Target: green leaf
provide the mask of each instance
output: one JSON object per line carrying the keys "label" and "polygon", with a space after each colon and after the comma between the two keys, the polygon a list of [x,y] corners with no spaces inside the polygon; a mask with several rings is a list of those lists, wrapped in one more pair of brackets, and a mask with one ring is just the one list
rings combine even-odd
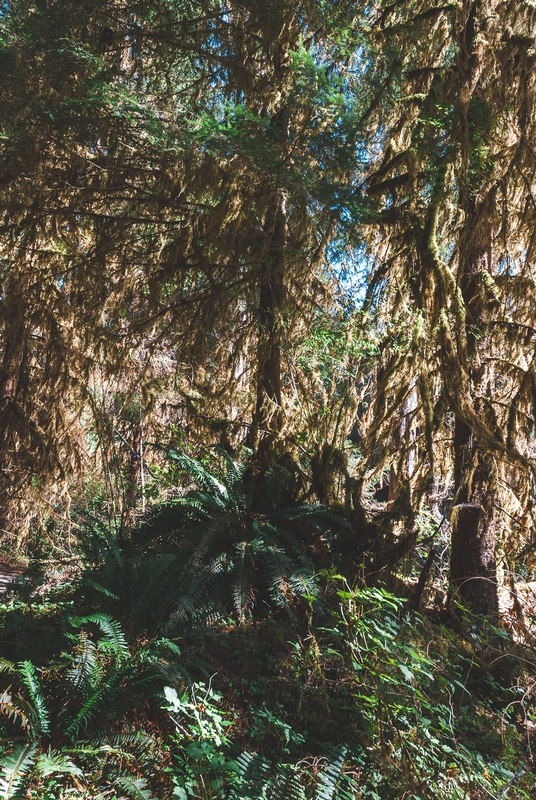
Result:
{"label": "green leaf", "polygon": [[0,796],[1,800],[10,800],[18,795],[23,789],[26,778],[32,770],[35,762],[35,753],[37,749],[37,743],[33,742],[25,745],[20,744],[16,745],[13,751],[1,757],[0,764],[3,774],[0,778]]}
{"label": "green leaf", "polygon": [[115,784],[125,792],[130,799],[135,800],[156,800],[148,787],[148,781],[144,778],[134,778],[131,776],[120,776],[115,779]]}
{"label": "green leaf", "polygon": [[41,754],[37,760],[36,769],[43,778],[53,774],[70,774],[78,776],[84,775],[82,769],[75,765],[73,761],[67,757],[59,753],[53,751],[47,754]]}
{"label": "green leaf", "polygon": [[24,661],[19,664],[19,673],[28,690],[32,702],[33,720],[31,720],[32,727],[36,735],[47,734],[50,732],[50,721],[40,683],[33,665],[30,661]]}

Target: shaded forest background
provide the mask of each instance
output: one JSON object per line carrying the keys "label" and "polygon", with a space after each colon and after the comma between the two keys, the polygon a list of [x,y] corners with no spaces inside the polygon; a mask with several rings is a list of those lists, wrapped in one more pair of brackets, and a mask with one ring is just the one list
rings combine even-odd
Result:
{"label": "shaded forest background", "polygon": [[536,7],[528,0],[459,0],[455,2],[160,0],[149,3],[115,0],[0,2],[0,520],[7,568],[26,572],[2,604],[2,797],[265,798],[531,798],[533,783],[535,427]]}

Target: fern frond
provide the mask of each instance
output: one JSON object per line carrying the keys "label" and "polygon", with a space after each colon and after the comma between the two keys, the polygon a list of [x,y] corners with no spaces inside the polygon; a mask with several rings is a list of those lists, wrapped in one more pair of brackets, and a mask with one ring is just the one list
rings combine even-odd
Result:
{"label": "fern frond", "polygon": [[87,732],[90,723],[96,715],[101,706],[102,697],[103,691],[99,688],[88,698],[76,716],[65,730],[66,735],[74,742],[81,734]]}
{"label": "fern frond", "polygon": [[284,546],[284,549],[296,559],[311,568],[311,562],[307,557],[303,545],[297,536],[296,531],[290,530],[286,527],[279,525],[276,530],[273,526],[266,526],[271,535],[270,538],[273,543],[278,542],[278,546]]}
{"label": "fern frond", "polygon": [[252,754],[245,751],[238,756],[236,763],[239,769],[240,776],[243,787],[249,793],[244,796],[261,796],[268,780],[271,766],[270,762],[259,754]]}
{"label": "fern frond", "polygon": [[230,531],[242,528],[240,519],[233,514],[224,512],[218,515],[209,522],[203,529],[201,538],[192,558],[193,562],[201,563],[207,552],[209,552],[212,544],[219,534],[228,535]]}
{"label": "fern frond", "polygon": [[119,600],[119,597],[113,592],[109,589],[94,581],[88,577],[84,577],[84,583],[90,586],[100,593],[111,599],[115,600]]}
{"label": "fern frond", "polygon": [[19,663],[18,670],[21,678],[29,693],[32,705],[31,709],[32,712],[30,720],[31,725],[36,735],[47,734],[50,732],[50,721],[40,683],[33,665],[29,660]]}
{"label": "fern frond", "polygon": [[20,708],[17,702],[10,693],[10,689],[8,689],[0,695],[0,714],[1,714],[14,722],[18,721],[23,729],[28,729],[30,726],[30,722],[27,714],[24,710]]}
{"label": "fern frond", "polygon": [[331,511],[324,505],[317,503],[311,503],[307,504],[291,505],[277,510],[276,516],[288,521],[316,520],[324,522],[336,522],[340,524],[346,522],[344,518]]}
{"label": "fern frond", "polygon": [[151,699],[160,700],[162,695],[161,689],[162,677],[167,684],[181,685],[190,680],[190,675],[185,669],[177,665],[169,664],[155,660],[153,667],[153,675],[158,679],[158,683],[150,693]]}
{"label": "fern frond", "polygon": [[239,460],[233,459],[220,445],[216,445],[212,448],[220,457],[223,461],[226,469],[225,474],[225,482],[228,488],[233,490],[237,500],[243,500],[242,484],[245,472],[252,454],[251,449],[243,448],[240,454]]}
{"label": "fern frond", "polygon": [[147,786],[147,781],[143,778],[134,778],[131,776],[120,776],[115,779],[115,784],[133,800],[156,800]]}
{"label": "fern frond", "polygon": [[202,569],[193,571],[188,584],[183,589],[183,593],[178,599],[176,610],[175,612],[179,618],[186,619],[202,606],[211,605],[210,598],[215,599],[214,587],[215,583],[215,578],[225,570],[226,562],[224,558],[219,558],[210,563]]}
{"label": "fern frond", "polygon": [[206,516],[202,508],[197,509],[191,496],[187,495],[153,506],[140,521],[133,533],[133,542],[137,544],[146,545],[156,540],[166,545],[176,540],[177,535],[197,521]]}
{"label": "fern frond", "polygon": [[223,497],[227,495],[227,488],[197,460],[173,448],[160,447],[156,446],[162,451],[166,453],[170,461],[178,464],[181,469],[185,471],[196,484],[209,492],[215,492]]}
{"label": "fern frond", "polygon": [[292,767],[280,767],[277,772],[268,793],[269,800],[306,800],[306,794],[297,774]]}
{"label": "fern frond", "polygon": [[106,528],[103,528],[101,539],[101,550],[103,554],[108,560],[112,559],[119,570],[124,570],[125,566],[125,557],[123,552],[117,541],[116,535]]}
{"label": "fern frond", "polygon": [[43,777],[55,774],[69,774],[79,776],[83,775],[83,771],[70,759],[66,756],[56,751],[52,751],[47,754],[41,754],[38,758],[36,766],[37,772]]}
{"label": "fern frond", "polygon": [[120,623],[107,614],[99,613],[93,614],[81,617],[71,617],[69,621],[75,627],[79,627],[84,624],[93,623],[101,629],[103,635],[98,644],[99,648],[107,646],[114,651],[118,656],[129,657],[130,653],[126,639]]}
{"label": "fern frond", "polygon": [[6,755],[3,755],[0,761],[0,767],[3,773],[0,777],[0,796],[1,800],[10,800],[22,792],[26,778],[32,770],[35,762],[35,755],[37,748],[37,743],[33,742],[25,745],[21,744],[15,746],[14,750]]}
{"label": "fern frond", "polygon": [[293,596],[300,597],[304,595],[315,596],[318,594],[319,589],[317,580],[314,574],[307,570],[303,569],[295,572],[288,578],[288,586],[290,591]]}
{"label": "fern frond", "polygon": [[147,748],[155,743],[155,739],[144,731],[139,729],[125,732],[111,734],[105,733],[99,736],[95,736],[87,743],[97,748],[102,748],[105,744],[120,752],[127,746],[137,749],[142,753],[147,751]]}
{"label": "fern frond", "polygon": [[76,690],[86,690],[87,686],[95,687],[98,683],[102,674],[97,656],[98,650],[96,645],[88,635],[83,632],[79,635],[78,642],[78,646],[75,651],[72,668],[67,671],[67,678]]}
{"label": "fern frond", "polygon": [[192,490],[178,501],[177,504],[179,503],[186,509],[193,512],[201,518],[206,518],[210,519],[213,514],[228,508],[227,497],[213,494],[202,490]]}
{"label": "fern frond", "polygon": [[152,669],[154,675],[158,677],[158,685],[153,692],[152,696],[160,698],[161,694],[162,677],[165,677],[165,683],[171,685],[178,685],[190,680],[187,672],[178,661],[181,656],[181,651],[177,645],[168,639],[164,638],[152,642],[150,646],[142,648],[139,652],[140,663],[148,664]]}
{"label": "fern frond", "polygon": [[336,794],[343,767],[347,749],[343,744],[334,751],[333,758],[325,769],[319,774],[317,784],[315,800],[336,800],[337,796]]}
{"label": "fern frond", "polygon": [[158,647],[163,648],[168,650],[176,656],[179,657],[183,654],[177,644],[169,639],[165,638],[160,639],[155,641],[153,645]]}
{"label": "fern frond", "polygon": [[0,673],[15,674],[17,673],[17,668],[15,664],[3,658],[0,658]]}
{"label": "fern frond", "polygon": [[65,732],[73,742],[90,732],[94,735],[108,736],[110,731],[105,729],[107,723],[123,716],[126,710],[132,708],[138,699],[146,691],[145,686],[154,682],[155,673],[147,670],[140,672],[136,664],[132,660],[118,659],[115,664],[113,669],[104,675],[100,685],[87,697],[82,707],[66,728]]}
{"label": "fern frond", "polygon": [[235,546],[238,555],[234,562],[234,567],[230,577],[231,581],[232,591],[234,606],[240,621],[242,621],[245,614],[251,606],[253,601],[250,577],[250,567],[251,561],[248,557],[246,541]]}
{"label": "fern frond", "polygon": [[284,795],[282,796],[290,800],[306,800],[306,796],[304,788],[300,782],[298,776],[294,773],[288,780],[284,788]]}
{"label": "fern frond", "polygon": [[293,571],[293,566],[291,561],[282,549],[272,545],[265,548],[264,553],[263,564],[269,589],[270,595],[273,601],[282,606],[288,605],[289,595],[289,586],[288,579]]}

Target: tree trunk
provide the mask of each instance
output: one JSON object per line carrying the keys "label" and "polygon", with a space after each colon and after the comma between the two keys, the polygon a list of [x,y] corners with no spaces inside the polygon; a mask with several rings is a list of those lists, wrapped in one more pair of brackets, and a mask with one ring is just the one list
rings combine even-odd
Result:
{"label": "tree trunk", "polygon": [[395,457],[399,456],[396,465],[394,458],[390,468],[388,502],[388,508],[391,509],[400,495],[402,489],[405,483],[411,500],[411,480],[415,472],[417,464],[417,450],[415,442],[416,437],[415,424],[413,417],[418,404],[417,388],[412,380],[412,386],[400,410],[399,418],[392,437],[391,449]]}
{"label": "tree trunk", "polygon": [[10,449],[12,445],[13,427],[16,417],[14,402],[19,382],[21,365],[23,360],[26,334],[26,318],[27,304],[22,287],[13,278],[7,284],[3,301],[5,308],[4,328],[2,342],[3,355],[0,370],[0,531],[4,533],[11,530],[10,519],[10,488],[13,484],[13,477],[10,467]]}
{"label": "tree trunk", "polygon": [[454,444],[456,477],[455,482],[456,504],[453,508],[451,517],[452,533],[452,545],[450,567],[450,580],[462,599],[475,613],[494,616],[498,613],[497,581],[495,556],[496,542],[496,522],[494,510],[494,477],[490,458],[475,445],[473,434],[463,421],[456,418]]}
{"label": "tree trunk", "polygon": [[258,458],[262,466],[268,467],[273,460],[275,444],[283,424],[281,370],[281,346],[282,338],[281,313],[284,300],[286,217],[285,195],[280,191],[275,217],[272,236],[268,254],[263,266],[261,277],[259,300],[259,341],[257,353],[257,396],[252,428],[252,445],[257,447]]}
{"label": "tree trunk", "polygon": [[[452,512],[452,544],[450,570],[450,579],[462,599],[475,613],[495,616],[498,612],[497,579],[495,554],[497,534],[494,461],[484,444],[477,442],[473,432],[463,419],[457,416],[455,420],[454,440],[455,478],[454,492],[455,502]],[[490,246],[477,253],[470,253],[464,265],[460,283],[467,314],[465,323],[467,347],[468,372],[473,392],[472,400],[476,413],[493,431],[494,425],[490,401],[493,391],[493,376],[490,359],[491,351],[490,333],[486,331],[486,309],[483,293],[483,274],[490,266]]]}
{"label": "tree trunk", "polygon": [[6,289],[3,303],[6,305],[3,341],[2,344],[3,354],[0,372],[0,477],[4,474],[7,468],[8,452],[11,432],[12,410],[11,405],[17,389],[25,342],[25,329],[26,303],[22,289],[15,281],[11,280]]}
{"label": "tree trunk", "polygon": [[[465,399],[492,432],[494,427],[491,398],[494,391],[491,361],[491,339],[487,324],[489,315],[485,290],[485,277],[492,272],[492,233],[490,220],[493,215],[493,198],[490,193],[486,199],[479,199],[478,172],[473,161],[476,156],[473,139],[475,126],[470,117],[471,102],[478,101],[479,83],[483,67],[482,52],[478,38],[494,12],[495,0],[473,0],[465,4],[465,26],[460,42],[460,54],[457,67],[459,83],[457,110],[458,114],[458,130],[461,161],[459,175],[460,204],[465,218],[460,240],[458,283],[466,312],[465,321],[459,320],[458,356],[467,373],[470,396]],[[497,580],[495,554],[497,525],[495,515],[496,498],[494,461],[485,441],[477,441],[473,430],[458,412],[455,417],[454,446],[455,473],[454,502],[451,518],[452,540],[450,571],[451,584],[475,613],[493,616],[498,614]]]}
{"label": "tree trunk", "polygon": [[130,450],[129,466],[126,478],[120,527],[119,532],[119,539],[122,540],[129,538],[132,530],[133,520],[133,515],[136,505],[136,498],[138,489],[139,477],[143,478],[143,467],[142,463],[143,451],[143,433],[141,419],[138,425],[137,423],[134,428]]}

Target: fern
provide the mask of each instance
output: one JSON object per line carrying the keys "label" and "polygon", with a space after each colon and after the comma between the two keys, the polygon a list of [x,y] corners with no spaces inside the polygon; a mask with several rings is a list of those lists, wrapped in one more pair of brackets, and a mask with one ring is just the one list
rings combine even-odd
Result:
{"label": "fern", "polygon": [[276,775],[268,791],[267,796],[268,800],[306,800],[305,791],[295,771],[292,767],[282,767],[277,770]]}
{"label": "fern", "polygon": [[[65,732],[73,742],[82,735],[86,735],[93,726],[94,721],[98,718],[100,723],[113,719],[119,716],[125,700],[125,693],[130,702],[130,695],[136,698],[136,683],[131,681],[128,689],[120,687],[123,680],[129,677],[133,669],[132,664],[126,663],[118,664],[109,669],[108,673],[104,673],[100,683],[86,698],[84,703],[65,730]],[[132,705],[129,701],[127,705]]]}
{"label": "fern", "polygon": [[19,674],[29,693],[32,705],[31,706],[30,723],[34,733],[37,736],[50,733],[50,721],[40,683],[34,667],[30,661],[24,661],[19,664]]}
{"label": "fern", "polygon": [[[272,764],[261,755],[244,752],[237,759],[238,779],[231,793],[232,800],[283,800],[306,800],[307,795],[301,782],[299,766],[283,765],[273,768]],[[346,746],[341,746],[335,750],[332,759],[317,777],[314,800],[351,800],[352,795],[341,784],[344,780],[343,769],[346,752]]]}
{"label": "fern", "polygon": [[224,559],[216,559],[200,570],[193,571],[188,580],[182,588],[182,593],[177,602],[176,613],[179,618],[186,619],[194,614],[196,610],[202,607],[206,611],[212,605],[211,600],[215,598],[214,583],[214,578],[222,574],[227,574]]}
{"label": "fern", "polygon": [[143,778],[134,778],[130,776],[120,776],[115,779],[115,784],[125,792],[130,799],[135,800],[156,800],[147,786],[147,781]]}
{"label": "fern", "polygon": [[264,476],[262,484],[262,503],[266,506],[265,510],[268,513],[278,509],[282,501],[284,492],[289,482],[291,475],[289,471],[279,465],[277,465],[267,470]]}
{"label": "fern", "polygon": [[337,789],[343,766],[347,750],[346,746],[341,746],[334,752],[335,758],[328,765],[323,772],[320,773],[318,779],[315,800],[338,800]]}
{"label": "fern", "polygon": [[75,765],[73,761],[66,756],[61,754],[56,751],[52,751],[47,754],[41,754],[38,758],[36,768],[40,776],[45,777],[55,774],[69,774],[77,776],[82,776],[83,772],[79,767]]}
{"label": "fern", "polygon": [[86,690],[88,686],[95,686],[101,677],[102,671],[97,657],[98,653],[97,647],[87,634],[82,632],[79,636],[78,641],[78,647],[74,657],[73,666],[67,673],[67,678],[75,689],[78,691]]}
{"label": "fern", "polygon": [[30,722],[28,718],[28,714],[24,710],[20,708],[17,702],[10,693],[9,689],[0,694],[0,714],[1,714],[14,722],[18,721],[24,730],[30,728]]}
{"label": "fern", "polygon": [[252,451],[246,448],[242,449],[240,460],[235,460],[222,448],[216,445],[213,449],[220,457],[223,461],[225,465],[225,481],[227,485],[232,491],[231,493],[236,499],[237,510],[244,510],[246,505],[244,496],[243,487],[244,476],[248,465],[248,458],[252,456]]}
{"label": "fern", "polygon": [[167,617],[177,624],[233,614],[242,622],[259,600],[291,609],[292,603],[303,594],[316,594],[313,565],[310,557],[312,533],[326,545],[332,524],[342,525],[345,521],[318,505],[307,506],[289,503],[286,496],[291,473],[279,465],[267,471],[257,484],[256,491],[246,483],[249,452],[235,460],[218,447],[211,467],[175,449],[154,445],[190,477],[195,487],[178,499],[155,506],[135,530],[132,543],[146,554],[148,547],[155,555],[144,558],[125,547],[121,557],[116,556],[117,543],[109,536],[110,554],[105,560],[101,573],[88,575],[86,581],[88,587],[92,582],[121,597],[121,613],[128,614],[129,618],[158,624]]}
{"label": "fern", "polygon": [[66,735],[74,742],[82,733],[86,733],[90,723],[100,709],[102,705],[104,690],[100,688],[88,697],[82,707],[65,731]]}
{"label": "fern", "polygon": [[124,753],[125,747],[130,747],[135,750],[139,751],[140,755],[146,754],[147,750],[150,746],[154,745],[156,740],[144,730],[131,730],[124,732],[111,734],[109,733],[99,736],[95,736],[87,743],[98,749],[104,747],[115,749],[119,753]]}
{"label": "fern", "polygon": [[293,564],[282,548],[277,547],[274,545],[269,545],[265,547],[264,567],[269,589],[270,596],[275,603],[280,606],[288,606],[290,592],[289,577],[293,571]]}
{"label": "fern", "polygon": [[271,764],[264,758],[258,754],[253,754],[246,752],[242,752],[239,756],[236,761],[240,777],[238,788],[241,793],[238,797],[246,797],[255,800],[265,797],[265,789],[268,782]]}
{"label": "fern", "polygon": [[166,450],[169,459],[179,465],[181,469],[185,471],[196,484],[210,493],[214,493],[223,497],[227,496],[227,487],[212,474],[206,470],[200,462],[173,448],[161,448]]}
{"label": "fern", "polygon": [[114,652],[118,657],[130,658],[130,653],[126,639],[120,623],[107,614],[97,613],[82,617],[70,617],[70,623],[77,628],[84,624],[93,623],[101,629],[103,635],[98,644],[99,649],[107,648]]}
{"label": "fern", "polygon": [[16,745],[13,751],[7,755],[3,755],[0,761],[0,766],[2,770],[2,774],[0,777],[0,796],[1,800],[10,800],[17,797],[23,791],[26,779],[29,774],[32,770],[35,762],[35,755],[37,748],[37,743],[33,742],[24,745],[22,744]]}
{"label": "fern", "polygon": [[239,777],[232,796],[236,800],[288,800],[306,800],[306,795],[297,773],[297,768],[290,765],[283,765],[275,769],[275,774],[271,775],[272,769],[271,763],[259,754],[251,754],[244,751],[237,759],[236,763],[239,773]]}
{"label": "fern", "polygon": [[93,580],[88,577],[85,577],[84,582],[93,588],[100,593],[113,600],[119,600],[119,596],[106,587]]}
{"label": "fern", "polygon": [[253,594],[251,588],[251,561],[248,552],[248,547],[246,542],[242,542],[236,545],[237,556],[231,578],[232,582],[232,591],[235,609],[237,613],[239,620],[243,621],[245,614],[253,604]]}

